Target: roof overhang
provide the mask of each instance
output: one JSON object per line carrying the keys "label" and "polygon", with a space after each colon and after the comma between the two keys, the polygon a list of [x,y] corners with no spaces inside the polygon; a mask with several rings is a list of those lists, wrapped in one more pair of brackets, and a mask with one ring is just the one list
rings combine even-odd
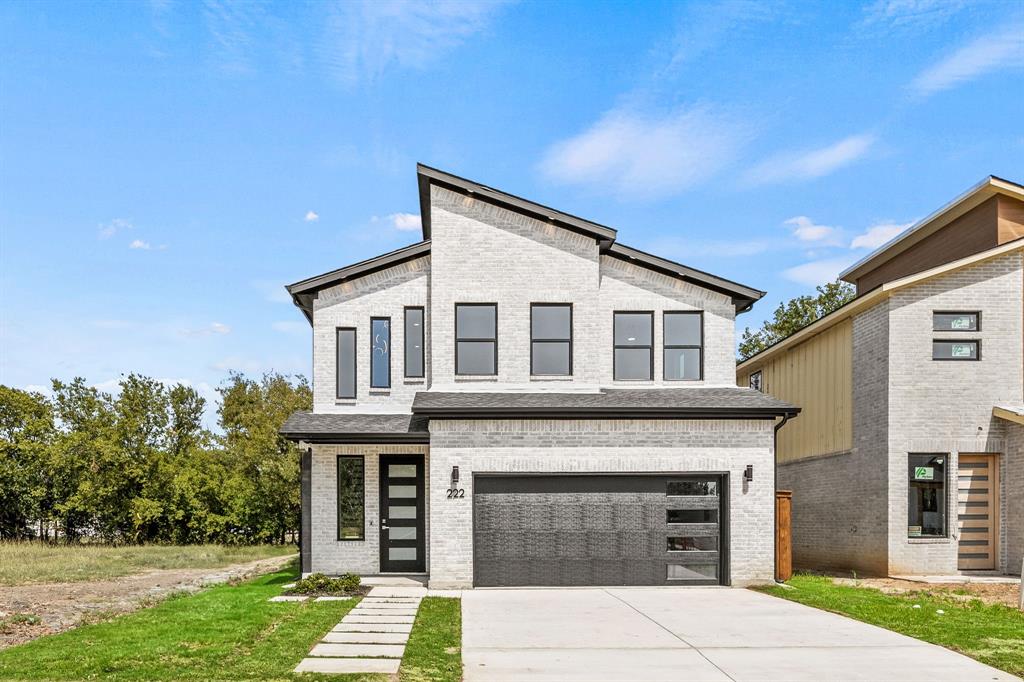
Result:
{"label": "roof overhang", "polygon": [[937,231],[994,196],[1005,195],[1024,202],[1024,186],[993,176],[989,176],[947,204],[915,224],[838,275],[843,280],[852,282],[914,246]]}
{"label": "roof overhang", "polygon": [[579,419],[640,419],[703,420],[707,419],[730,420],[773,419],[785,416],[793,417],[800,413],[800,408],[785,410],[770,408],[708,408],[704,409],[686,408],[677,409],[667,408],[656,409],[626,408],[532,408],[511,407],[507,408],[438,408],[416,409],[416,413],[434,419],[458,419],[462,420],[491,419],[537,419],[556,420]]}
{"label": "roof overhang", "polygon": [[326,288],[425,256],[430,253],[430,240],[425,240],[370,259],[300,281],[290,285],[286,285],[286,289],[291,296],[294,304],[301,309],[308,321],[312,324],[312,302],[318,292]]}
{"label": "roof overhang", "polygon": [[1009,421],[1024,425],[1024,405],[1018,405],[1014,406],[993,406],[993,416],[995,416]]}
{"label": "roof overhang", "polygon": [[864,295],[856,298],[825,316],[815,321],[737,365],[737,373],[755,369],[779,353],[787,351],[847,319],[885,300],[896,291],[948,273],[956,270],[1016,251],[1024,251],[1024,241],[1016,240],[988,250],[883,284]]}
{"label": "roof overhang", "polygon": [[738,313],[747,312],[755,302],[764,296],[765,292],[659,257],[619,243],[613,243],[604,251],[607,255],[636,263],[648,268],[723,294],[730,297]]}
{"label": "roof overhang", "polygon": [[289,440],[314,444],[429,444],[429,435],[426,418],[408,414],[370,413],[315,413],[301,411],[291,414],[278,432]]}
{"label": "roof overhang", "polygon": [[617,230],[487,186],[477,182],[418,163],[417,168],[421,222],[424,240],[429,240],[431,236],[431,220],[430,185],[437,185],[457,192],[471,195],[475,198],[506,208],[593,238],[603,245],[612,243],[616,238]]}

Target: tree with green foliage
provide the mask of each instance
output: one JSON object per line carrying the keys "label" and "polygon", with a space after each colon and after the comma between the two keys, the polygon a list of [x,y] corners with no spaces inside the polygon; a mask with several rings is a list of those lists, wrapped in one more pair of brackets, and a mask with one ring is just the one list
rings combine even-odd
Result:
{"label": "tree with green foliage", "polygon": [[0,539],[18,539],[32,536],[31,522],[39,519],[46,502],[46,479],[47,460],[54,435],[53,408],[46,398],[38,393],[24,391],[0,385]]}
{"label": "tree with green foliage", "polygon": [[747,359],[851,301],[855,296],[855,289],[851,284],[839,280],[815,287],[818,294],[799,296],[779,305],[774,312],[772,319],[765,321],[760,329],[753,331],[749,328],[744,329],[738,348],[740,361]]}

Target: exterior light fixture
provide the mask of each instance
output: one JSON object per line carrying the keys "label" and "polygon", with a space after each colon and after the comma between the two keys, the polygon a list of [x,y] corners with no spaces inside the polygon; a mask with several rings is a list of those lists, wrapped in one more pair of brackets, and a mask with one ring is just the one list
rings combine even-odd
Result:
{"label": "exterior light fixture", "polygon": [[457,465],[452,467],[451,476],[451,480],[452,488],[456,488],[460,477],[459,472],[459,468]]}
{"label": "exterior light fixture", "polygon": [[747,465],[744,472],[743,477],[745,481],[749,482],[753,481],[753,465]]}

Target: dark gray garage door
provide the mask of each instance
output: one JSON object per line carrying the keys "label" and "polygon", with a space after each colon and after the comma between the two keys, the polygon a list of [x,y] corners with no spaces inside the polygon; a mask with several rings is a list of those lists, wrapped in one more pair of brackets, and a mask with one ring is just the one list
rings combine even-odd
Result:
{"label": "dark gray garage door", "polygon": [[725,477],[717,475],[487,475],[476,474],[474,485],[474,557],[475,585],[488,586],[727,584],[725,528],[723,523],[727,506]]}

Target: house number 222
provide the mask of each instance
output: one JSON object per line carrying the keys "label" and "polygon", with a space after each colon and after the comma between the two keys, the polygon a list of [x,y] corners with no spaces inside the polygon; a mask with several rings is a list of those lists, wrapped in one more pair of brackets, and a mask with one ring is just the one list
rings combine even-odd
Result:
{"label": "house number 222", "polygon": [[464,498],[465,494],[465,490],[461,488],[449,488],[446,492],[448,499],[459,499]]}

